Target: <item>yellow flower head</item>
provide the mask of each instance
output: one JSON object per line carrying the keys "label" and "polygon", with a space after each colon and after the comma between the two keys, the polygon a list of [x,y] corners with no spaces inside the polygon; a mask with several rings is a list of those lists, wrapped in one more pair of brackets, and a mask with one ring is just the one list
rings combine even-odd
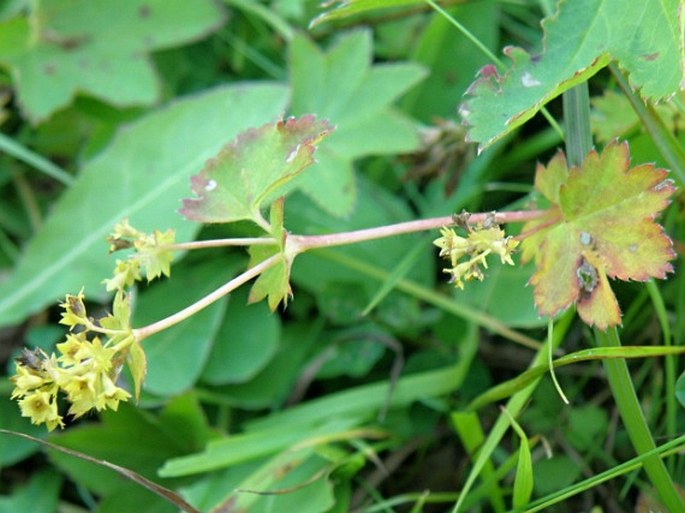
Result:
{"label": "yellow flower head", "polygon": [[19,405],[23,416],[30,418],[33,424],[41,424],[45,423],[50,431],[54,430],[58,426],[63,427],[62,417],[58,415],[57,409],[57,405],[55,396],[43,391],[37,391],[29,394],[19,401]]}
{"label": "yellow flower head", "polygon": [[[455,222],[467,231],[467,237],[460,237],[453,229],[445,227],[441,231],[441,237],[435,240],[434,244],[441,249],[439,255],[450,262],[450,266],[443,271],[450,275],[450,282],[455,284],[457,288],[464,289],[464,281],[478,280],[482,281],[484,277],[483,269],[488,269],[486,257],[491,254],[497,254],[503,264],[514,265],[512,254],[519,243],[511,237],[507,237],[497,224],[494,224],[494,215],[490,217],[481,225],[469,226],[467,221],[470,216],[464,212]],[[466,256],[470,257],[468,261],[459,261]]]}
{"label": "yellow flower head", "polygon": [[78,295],[67,294],[65,302],[59,305],[65,310],[61,315],[62,317],[59,323],[69,326],[70,330],[72,330],[79,325],[87,326],[89,322],[87,316],[86,308],[83,301],[84,297],[83,290],[82,288]]}

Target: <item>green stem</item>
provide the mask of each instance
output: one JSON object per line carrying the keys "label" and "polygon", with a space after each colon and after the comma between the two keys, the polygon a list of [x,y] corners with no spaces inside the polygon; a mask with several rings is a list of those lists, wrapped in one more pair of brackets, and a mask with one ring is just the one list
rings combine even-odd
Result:
{"label": "green stem", "polygon": [[[617,405],[619,412],[635,451],[640,455],[657,449],[638,400],[626,361],[618,359],[603,361],[611,390]],[[657,491],[667,511],[671,513],[685,513],[685,504],[678,492],[662,459],[655,455],[644,460],[643,466],[650,480]],[[618,331],[614,328],[606,332],[595,330],[595,336],[599,347],[621,347]]]}
{"label": "green stem", "polygon": [[589,97],[589,91],[587,82],[584,82],[563,93],[563,98],[564,120],[566,127],[566,140],[565,138],[567,158],[570,165],[579,166],[592,148],[592,140],[590,120]]}
{"label": "green stem", "polygon": [[[638,400],[626,362],[622,360],[605,360],[604,364],[611,390],[632,444],[638,455],[655,449],[655,444]],[[589,99],[588,86],[585,82],[564,93],[563,103],[567,129],[566,134],[567,159],[571,165],[579,165],[591,149],[592,143],[589,115],[590,106]],[[644,468],[649,478],[670,513],[685,513],[685,504],[677,491],[664,463],[657,455],[644,460]],[[599,347],[621,347],[620,339],[616,328],[605,333],[595,328],[595,337]]]}
{"label": "green stem", "polygon": [[667,164],[673,172],[680,186],[685,185],[685,151],[678,140],[664,124],[652,105],[644,102],[632,89],[626,77],[615,64],[610,64],[609,68],[647,131]]}
{"label": "green stem", "polygon": [[0,150],[32,167],[57,180],[67,186],[73,185],[75,179],[65,171],[43,157],[20,144],[4,134],[0,133]]}
{"label": "green stem", "polygon": [[[666,396],[665,435],[670,438],[676,435],[677,429],[677,414],[678,406],[676,400],[676,392],[675,385],[677,378],[676,372],[677,366],[677,356],[673,355],[665,358],[664,373]],[[662,331],[663,345],[667,347],[673,347],[671,330],[665,305],[659,289],[654,280],[650,280],[647,284],[647,289],[651,297],[654,308]],[[673,473],[675,466],[675,458],[668,459],[669,471]]]}

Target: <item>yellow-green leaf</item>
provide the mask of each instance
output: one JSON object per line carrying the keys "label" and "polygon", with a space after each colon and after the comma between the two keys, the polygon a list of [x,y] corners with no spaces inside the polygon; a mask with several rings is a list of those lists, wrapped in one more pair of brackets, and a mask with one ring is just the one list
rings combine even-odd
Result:
{"label": "yellow-green leaf", "polygon": [[646,164],[630,168],[628,144],[611,143],[601,154],[591,151],[580,167],[568,167],[562,153],[555,156],[547,167],[538,166],[535,187],[553,205],[544,217],[528,223],[523,230],[531,235],[523,241],[523,260],[535,258],[537,270],[530,280],[535,289],[535,301],[540,315],[553,316],[575,303],[582,320],[601,329],[620,324],[620,309],[607,278],[626,280],[646,281],[651,277],[663,278],[673,269],[669,261],[675,257],[671,241],[654,219],[668,204],[674,188],[665,170]]}
{"label": "yellow-green leaf", "polygon": [[180,213],[191,221],[210,223],[225,223],[243,220],[261,220],[260,209],[263,203],[273,197],[277,191],[315,161],[313,155],[317,143],[332,131],[332,127],[325,120],[317,120],[311,115],[263,125],[256,129],[251,129],[238,135],[235,140],[223,148],[216,158],[209,160],[200,174],[191,178],[191,187],[197,198],[184,200]]}

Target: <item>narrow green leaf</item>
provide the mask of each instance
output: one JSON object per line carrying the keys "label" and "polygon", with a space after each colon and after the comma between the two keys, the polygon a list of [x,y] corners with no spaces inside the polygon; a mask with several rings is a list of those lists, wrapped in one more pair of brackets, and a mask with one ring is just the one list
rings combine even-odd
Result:
{"label": "narrow green leaf", "polygon": [[[571,353],[553,361],[554,368],[585,361],[612,359],[642,358],[673,355],[685,353],[685,347],[675,346],[624,346],[619,348],[611,347],[603,347],[583,350]],[[522,390],[549,370],[549,365],[545,363],[530,368],[523,373],[516,377],[492,387],[469,403],[468,410],[474,410],[479,409],[486,405],[508,397]],[[559,328],[555,324],[555,331]]]}
{"label": "narrow green leaf", "polygon": [[332,20],[339,19],[375,10],[414,5],[415,4],[421,4],[424,0],[336,0],[322,4],[330,9],[314,18],[310,24],[310,29],[318,25]]}
{"label": "narrow green leaf", "polygon": [[505,414],[509,417],[512,427],[519,437],[520,443],[518,454],[518,459],[514,483],[513,494],[513,508],[517,509],[525,507],[530,501],[532,494],[534,483],[531,452],[527,436],[519,424],[508,411],[504,409]]}

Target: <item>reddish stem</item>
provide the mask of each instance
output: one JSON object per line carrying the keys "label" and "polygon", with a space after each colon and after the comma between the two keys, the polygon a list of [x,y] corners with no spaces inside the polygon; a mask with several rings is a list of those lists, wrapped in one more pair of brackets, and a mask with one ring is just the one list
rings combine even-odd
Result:
{"label": "reddish stem", "polygon": [[[316,248],[344,245],[404,234],[435,229],[455,224],[452,216],[445,216],[436,218],[424,219],[353,231],[323,235],[306,236],[300,235],[290,235],[288,239],[297,253]],[[500,212],[494,213],[494,219],[496,223],[501,224],[526,221],[538,218],[545,214],[547,210],[531,210],[529,211],[522,211]],[[470,215],[468,222],[474,224],[484,222],[492,213],[479,213]]]}

